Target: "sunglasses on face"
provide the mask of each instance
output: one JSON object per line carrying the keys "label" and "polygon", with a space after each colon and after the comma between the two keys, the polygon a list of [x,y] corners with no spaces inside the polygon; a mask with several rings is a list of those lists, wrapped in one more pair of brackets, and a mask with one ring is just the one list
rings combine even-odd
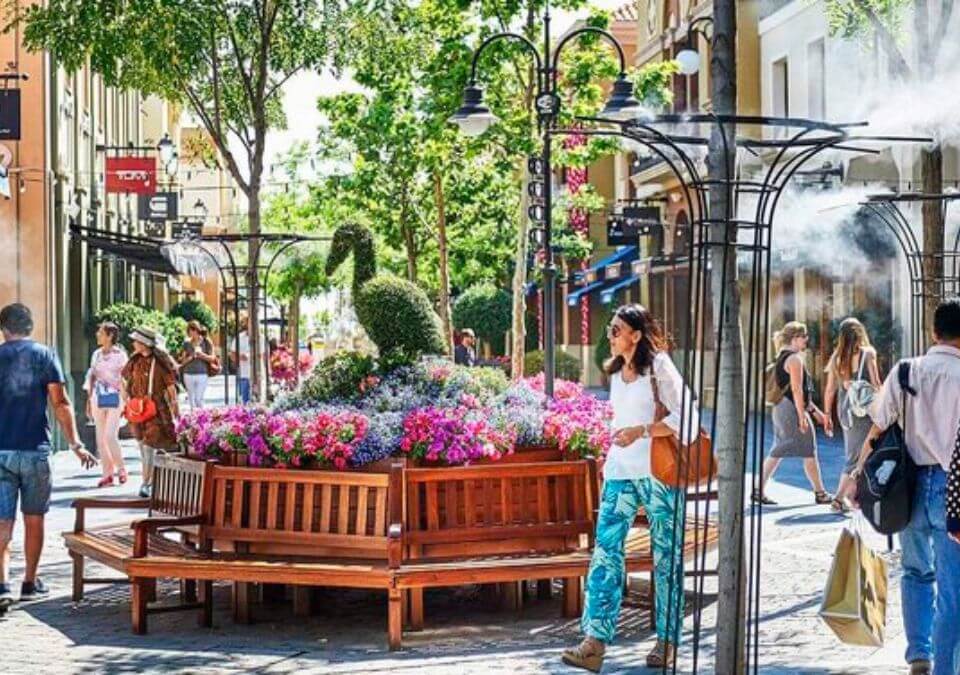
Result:
{"label": "sunglasses on face", "polygon": [[607,334],[608,338],[617,338],[621,334],[621,330],[620,326],[616,325],[611,325],[607,327]]}

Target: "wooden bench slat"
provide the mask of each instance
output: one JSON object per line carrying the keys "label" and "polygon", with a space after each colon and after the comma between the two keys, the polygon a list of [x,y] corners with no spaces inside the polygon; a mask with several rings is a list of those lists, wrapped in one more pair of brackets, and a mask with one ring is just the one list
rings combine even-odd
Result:
{"label": "wooden bench slat", "polygon": [[[406,482],[445,482],[453,479],[450,472],[452,467],[457,473],[456,480],[476,479],[500,479],[508,472],[513,478],[545,475],[558,476],[576,475],[584,470],[575,462],[540,462],[542,463],[514,464],[499,466],[495,463],[488,465],[432,468],[409,468],[405,470]],[[509,465],[509,469],[503,468]]]}
{"label": "wooden bench slat", "polygon": [[244,481],[238,479],[231,481],[232,487],[232,511],[231,524],[238,527],[242,524],[243,509],[245,505],[244,492]]}
{"label": "wooden bench slat", "polygon": [[463,482],[464,508],[464,526],[468,528],[473,527],[476,521],[476,505],[474,495],[474,491],[476,483],[474,480],[467,480]]}
{"label": "wooden bench slat", "polygon": [[285,502],[283,526],[285,530],[291,531],[295,531],[295,510],[299,485],[295,483],[289,483],[285,485]]}
{"label": "wooden bench slat", "polygon": [[426,484],[426,503],[427,529],[432,530],[439,530],[438,484],[434,482]]}
{"label": "wooden bench slat", "polygon": [[340,485],[338,489],[339,493],[338,506],[337,533],[343,535],[348,533],[349,516],[352,486]]}
{"label": "wooden bench slat", "polygon": [[366,486],[360,486],[357,490],[357,503],[355,531],[356,535],[367,535],[368,505],[368,499],[370,488]]}
{"label": "wooden bench slat", "polygon": [[267,495],[267,499],[266,522],[265,529],[272,530],[276,528],[277,524],[278,509],[279,489],[279,483],[272,480],[267,483],[268,488]]}
{"label": "wooden bench slat", "polygon": [[321,517],[320,528],[320,533],[326,533],[330,532],[330,528],[332,504],[332,486],[328,483],[324,483],[320,485],[321,495],[321,506],[320,513]]}
{"label": "wooden bench slat", "polygon": [[262,522],[261,515],[261,502],[262,482],[255,480],[249,482],[249,492],[250,496],[248,514],[248,527],[259,528]]}
{"label": "wooden bench slat", "polygon": [[302,524],[302,531],[308,533],[313,533],[314,515],[314,497],[316,489],[316,484],[305,484],[304,488]]}
{"label": "wooden bench slat", "polygon": [[221,479],[216,481],[216,498],[214,512],[214,524],[222,526],[224,524],[226,513],[226,491],[227,483],[226,479]]}

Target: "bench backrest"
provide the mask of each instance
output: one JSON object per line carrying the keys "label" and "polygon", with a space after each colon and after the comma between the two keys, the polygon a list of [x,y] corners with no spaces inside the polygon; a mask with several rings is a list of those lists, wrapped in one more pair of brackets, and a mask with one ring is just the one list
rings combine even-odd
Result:
{"label": "bench backrest", "polygon": [[226,467],[217,465],[213,468],[211,505],[205,530],[207,539],[219,545],[228,542],[241,545],[236,548],[264,553],[387,559],[387,535],[392,511],[391,496],[401,497],[401,466],[394,467],[396,489],[391,491],[389,474]]}
{"label": "bench backrest", "polygon": [[407,559],[451,558],[501,554],[568,551],[589,546],[594,530],[594,511],[596,507],[596,466],[593,460],[580,461],[411,469],[404,470],[405,497],[407,508],[403,534],[404,554]]}
{"label": "bench backrest", "polygon": [[155,458],[152,490],[149,509],[150,516],[161,516],[184,517],[198,515],[203,512],[204,487],[209,478],[210,463],[186,458],[182,455],[158,453]]}

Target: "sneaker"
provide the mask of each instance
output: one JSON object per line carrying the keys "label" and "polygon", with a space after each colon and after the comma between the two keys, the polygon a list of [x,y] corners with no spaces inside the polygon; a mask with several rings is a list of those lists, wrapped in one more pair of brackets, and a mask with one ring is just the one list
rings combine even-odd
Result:
{"label": "sneaker", "polygon": [[142,485],[139,491],[139,496],[142,498],[151,498],[151,486],[144,484],[146,485]]}
{"label": "sneaker", "polygon": [[16,599],[13,594],[9,583],[0,583],[0,613],[4,612],[11,606],[16,603]]}
{"label": "sneaker", "polygon": [[21,586],[21,592],[20,601],[23,602],[46,598],[49,594],[49,589],[38,576],[33,582],[28,582],[24,581]]}

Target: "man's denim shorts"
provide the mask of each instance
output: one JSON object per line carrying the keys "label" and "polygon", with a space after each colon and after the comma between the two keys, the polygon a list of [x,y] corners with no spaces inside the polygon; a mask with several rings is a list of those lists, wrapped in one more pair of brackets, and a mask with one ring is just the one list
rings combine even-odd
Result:
{"label": "man's denim shorts", "polygon": [[21,497],[21,512],[26,515],[42,515],[48,513],[51,496],[51,472],[49,462],[49,451],[45,449],[30,451],[0,449],[0,520],[14,520],[18,501]]}

